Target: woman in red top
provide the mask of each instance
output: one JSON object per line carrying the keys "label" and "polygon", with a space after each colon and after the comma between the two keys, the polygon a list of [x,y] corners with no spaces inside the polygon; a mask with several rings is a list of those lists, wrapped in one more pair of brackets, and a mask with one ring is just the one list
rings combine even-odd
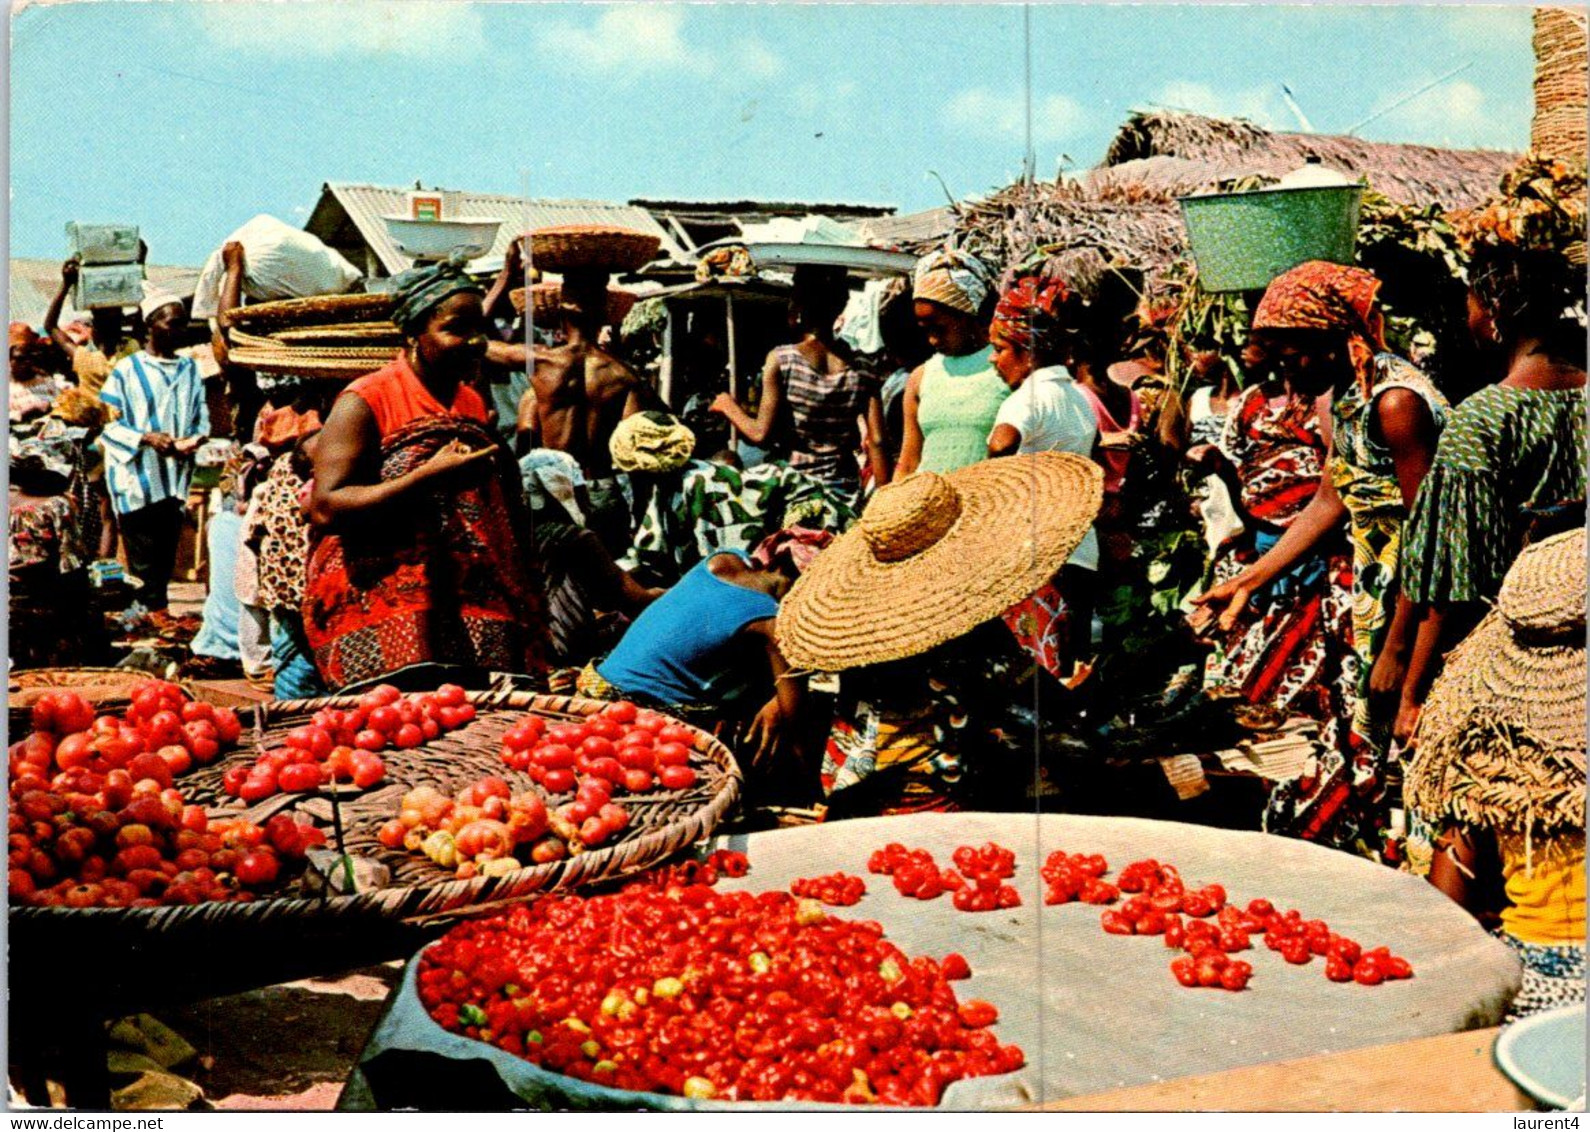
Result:
{"label": "woman in red top", "polygon": [[314,529],[304,606],[305,629],[323,677],[332,688],[364,683],[417,665],[461,667],[463,679],[495,670],[540,675],[545,669],[546,620],[539,577],[525,535],[517,471],[494,441],[484,403],[472,387],[486,343],[481,289],[454,263],[407,271],[397,278],[394,320],[409,342],[391,364],[352,383],[336,402],[320,437],[308,509]]}

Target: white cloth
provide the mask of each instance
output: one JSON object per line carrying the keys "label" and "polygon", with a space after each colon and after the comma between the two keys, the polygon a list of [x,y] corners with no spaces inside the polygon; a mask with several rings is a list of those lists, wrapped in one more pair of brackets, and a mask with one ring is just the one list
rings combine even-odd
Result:
{"label": "white cloth", "polygon": [[[1008,425],[1021,436],[1019,454],[1054,451],[1072,453],[1091,458],[1098,434],[1097,420],[1090,403],[1063,365],[1036,369],[1017,390],[1001,404],[995,419],[995,426]],[[1067,564],[1091,570],[1097,570],[1099,549],[1096,531],[1091,526]]]}
{"label": "white cloth", "polygon": [[[340,254],[312,234],[263,213],[236,230],[224,241],[241,243],[244,251],[243,295],[253,302],[346,293],[364,276]],[[208,319],[216,316],[225,271],[219,249],[208,257],[195,288],[193,318]]]}
{"label": "white cloth", "polygon": [[[1212,554],[1229,540],[1242,532],[1244,527],[1225,481],[1211,474],[1203,479],[1195,489],[1195,503],[1202,523],[1206,545]],[[1200,432],[1212,431],[1217,435],[1223,435],[1229,414],[1217,414],[1212,407],[1212,389],[1206,385],[1194,391],[1189,403],[1189,426],[1196,444]],[[1218,430],[1204,422],[1220,422]]]}
{"label": "white cloth", "polygon": [[107,379],[100,398],[119,413],[118,419],[105,427],[99,439],[106,460],[106,485],[116,514],[126,514],[169,498],[186,499],[193,472],[192,458],[160,455],[142,443],[144,434],[161,431],[177,439],[206,438],[210,425],[203,383],[192,358],[158,358],[144,350],[118,361]]}
{"label": "white cloth", "polygon": [[145,282],[144,289],[144,296],[139,305],[140,315],[146,322],[152,314],[163,306],[174,304],[180,305],[182,301],[180,297],[170,292],[158,288]]}
{"label": "white cloth", "polygon": [[859,292],[852,292],[840,320],[839,336],[861,354],[876,354],[884,348],[881,324],[881,310],[890,285],[889,280],[869,280]]}

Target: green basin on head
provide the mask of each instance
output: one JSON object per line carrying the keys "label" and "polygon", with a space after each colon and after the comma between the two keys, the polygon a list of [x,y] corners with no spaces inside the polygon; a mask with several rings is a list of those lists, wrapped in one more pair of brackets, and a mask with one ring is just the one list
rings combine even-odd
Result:
{"label": "green basin on head", "polygon": [[1179,199],[1201,285],[1208,292],[1234,292],[1264,289],[1276,276],[1302,263],[1315,260],[1352,264],[1363,186],[1342,186],[1265,190],[1241,193],[1199,195]]}

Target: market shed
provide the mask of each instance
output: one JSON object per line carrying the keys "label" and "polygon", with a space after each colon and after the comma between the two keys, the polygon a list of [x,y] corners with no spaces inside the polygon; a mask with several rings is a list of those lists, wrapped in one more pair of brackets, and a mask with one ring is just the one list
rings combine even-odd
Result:
{"label": "market shed", "polygon": [[[353,264],[371,277],[389,276],[411,267],[413,260],[397,249],[382,218],[406,214],[407,188],[327,182],[304,228],[346,257]],[[662,242],[663,255],[674,257],[683,253],[674,236],[642,208],[624,204],[585,200],[528,199],[512,195],[461,191],[460,217],[496,218],[502,221],[492,248],[479,263],[499,265],[512,238],[540,227],[577,224],[615,225],[657,236]]]}

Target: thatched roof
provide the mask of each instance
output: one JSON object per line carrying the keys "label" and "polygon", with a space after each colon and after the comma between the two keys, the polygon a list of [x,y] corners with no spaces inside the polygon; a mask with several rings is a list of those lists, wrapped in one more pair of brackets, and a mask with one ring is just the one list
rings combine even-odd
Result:
{"label": "thatched roof", "polygon": [[1494,194],[1501,177],[1521,156],[1499,151],[1442,149],[1427,146],[1370,142],[1353,137],[1273,132],[1242,120],[1227,120],[1170,112],[1134,113],[1110,144],[1103,167],[1084,176],[1117,186],[1131,181],[1150,183],[1170,194],[1212,190],[1222,181],[1257,174],[1279,176],[1313,160],[1347,173],[1366,177],[1372,188],[1398,202],[1421,207],[1435,204],[1447,209],[1473,207]]}

